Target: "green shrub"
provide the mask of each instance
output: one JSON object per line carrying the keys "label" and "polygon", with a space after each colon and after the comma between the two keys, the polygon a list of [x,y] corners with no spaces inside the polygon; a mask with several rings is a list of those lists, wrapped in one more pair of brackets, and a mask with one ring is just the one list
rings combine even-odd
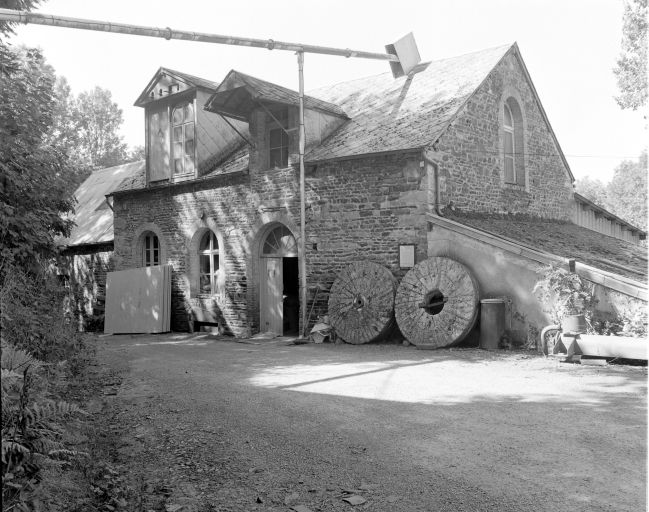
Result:
{"label": "green shrub", "polygon": [[559,324],[566,315],[585,314],[587,322],[591,320],[597,301],[594,295],[594,285],[584,280],[577,274],[554,265],[544,268],[542,279],[537,282],[533,291],[542,304],[544,311],[550,315],[552,323]]}
{"label": "green shrub", "polygon": [[37,494],[39,484],[43,478],[42,470],[52,465],[60,465],[70,459],[85,454],[69,449],[63,442],[64,435],[71,419],[81,414],[86,414],[77,406],[62,400],[56,401],[49,398],[44,371],[46,365],[26,351],[6,343],[1,343],[1,361],[2,451],[1,458],[3,510],[39,510],[44,506]]}

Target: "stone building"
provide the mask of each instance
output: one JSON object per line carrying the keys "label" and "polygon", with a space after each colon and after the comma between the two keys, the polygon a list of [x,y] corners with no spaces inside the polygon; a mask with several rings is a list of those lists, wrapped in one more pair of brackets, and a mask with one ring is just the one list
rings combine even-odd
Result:
{"label": "stone building", "polygon": [[[578,259],[577,271],[608,289],[646,300],[646,252],[634,244],[593,233],[572,223],[575,205],[572,175],[516,44],[418,65],[409,75],[395,79],[389,72],[312,91],[305,99],[306,161],[306,252],[299,252],[298,93],[233,70],[219,84],[161,67],[135,103],[146,112],[146,165],[141,165],[108,196],[114,211],[114,266],[117,270],[164,263],[172,265],[172,330],[187,330],[194,321],[216,324],[224,331],[241,337],[268,330],[279,334],[296,332],[299,315],[298,258],[305,258],[311,321],[327,311],[327,291],[339,271],[350,262],[364,258],[385,266],[400,280],[409,269],[400,267],[400,246],[414,246],[415,262],[444,253],[466,264],[477,278],[483,297],[510,296],[521,334],[531,325],[542,326],[547,320],[531,293],[540,266],[552,262],[568,265],[568,259]],[[543,226],[546,240],[525,238]]]}

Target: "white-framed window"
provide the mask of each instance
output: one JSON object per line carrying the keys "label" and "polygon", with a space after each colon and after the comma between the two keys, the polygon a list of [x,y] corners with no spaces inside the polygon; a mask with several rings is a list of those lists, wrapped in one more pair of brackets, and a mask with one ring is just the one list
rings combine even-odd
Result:
{"label": "white-framed window", "polygon": [[180,175],[193,174],[195,169],[195,136],[194,107],[192,102],[174,106],[172,112],[172,167],[174,176]]}
{"label": "white-framed window", "polygon": [[199,246],[199,293],[208,294],[212,294],[216,292],[217,286],[217,281],[219,266],[219,250],[218,241],[213,231],[207,231],[201,239]]}
{"label": "white-framed window", "polygon": [[524,159],[524,139],[522,113],[519,104],[514,98],[510,97],[503,103],[503,147],[504,181],[507,184],[513,184],[525,187],[526,183]]}
{"label": "white-framed window", "polygon": [[145,267],[152,266],[160,265],[160,247],[159,240],[156,234],[152,232],[147,232],[144,236],[142,247],[142,262]]}
{"label": "white-framed window", "polygon": [[275,127],[269,130],[269,164],[270,168],[283,168],[288,166],[289,142],[289,138],[286,130],[288,127],[288,110],[284,109],[273,114],[281,126],[277,127],[277,123],[273,122]]}

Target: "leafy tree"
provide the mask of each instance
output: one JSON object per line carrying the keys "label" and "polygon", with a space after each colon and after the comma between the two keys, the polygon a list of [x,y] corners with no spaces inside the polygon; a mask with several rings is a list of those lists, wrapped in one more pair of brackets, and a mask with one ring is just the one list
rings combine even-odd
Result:
{"label": "leafy tree", "polygon": [[624,161],[617,167],[613,178],[607,187],[607,198],[612,212],[633,224],[645,230],[647,229],[647,151],[644,150],[637,161]]}
{"label": "leafy tree", "polygon": [[39,49],[16,48],[2,45],[3,56],[7,59],[0,73],[0,182],[0,269],[12,264],[28,269],[41,259],[56,253],[55,236],[68,234],[71,223],[61,215],[72,210],[73,204],[66,194],[66,181],[64,175],[65,155],[47,143],[47,136],[52,126],[55,102],[54,95],[55,77],[53,69],[45,61]]}
{"label": "leafy tree", "polygon": [[56,78],[54,94],[54,104],[52,125],[46,137],[46,142],[57,149],[65,157],[64,172],[67,182],[67,195],[72,195],[77,188],[88,176],[92,170],[89,162],[85,159],[80,150],[81,142],[75,113],[76,105],[76,100],[65,77],[60,76]]}
{"label": "leafy tree", "polygon": [[616,99],[621,108],[635,110],[645,105],[647,101],[647,0],[628,0],[625,4],[622,45],[622,50],[614,72],[617,78],[620,95]]}
{"label": "leafy tree", "polygon": [[131,149],[128,153],[128,161],[130,162],[134,162],[142,160],[146,159],[145,158],[145,150],[144,146],[138,145],[140,146],[135,146],[131,148]]}
{"label": "leafy tree", "polygon": [[74,117],[79,136],[81,156],[90,167],[94,169],[103,168],[121,164],[127,161],[127,147],[118,132],[123,121],[122,111],[112,99],[110,91],[96,86],[93,90],[79,94],[74,109]]}
{"label": "leafy tree", "polygon": [[600,180],[585,177],[580,179],[576,180],[575,185],[576,191],[598,205],[606,208],[608,203],[606,187]]}

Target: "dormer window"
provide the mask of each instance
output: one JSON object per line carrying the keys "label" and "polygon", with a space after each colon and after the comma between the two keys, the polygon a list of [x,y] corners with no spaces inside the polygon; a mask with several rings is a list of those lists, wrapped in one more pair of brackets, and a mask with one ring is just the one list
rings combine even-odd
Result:
{"label": "dormer window", "polygon": [[283,168],[288,166],[289,142],[289,138],[286,130],[288,127],[288,110],[286,109],[273,113],[276,120],[273,120],[272,127],[269,132],[269,160],[270,168]]}
{"label": "dormer window", "polygon": [[195,120],[193,103],[185,103],[174,107],[172,113],[172,151],[173,171],[176,176],[194,173],[195,165]]}

